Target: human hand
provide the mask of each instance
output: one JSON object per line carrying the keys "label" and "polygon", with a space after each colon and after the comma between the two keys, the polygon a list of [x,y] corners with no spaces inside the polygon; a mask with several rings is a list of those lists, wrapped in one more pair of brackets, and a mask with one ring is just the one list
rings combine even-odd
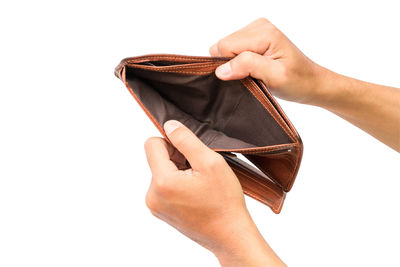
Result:
{"label": "human hand", "polygon": [[[164,126],[167,135],[173,146],[164,139],[155,137],[148,139],[145,143],[146,156],[152,173],[152,181],[146,196],[146,203],[152,214],[171,225],[190,238],[211,251],[216,255],[223,266],[270,266],[279,266],[283,264],[262,237],[250,216],[246,207],[241,186],[236,176],[223,157],[206,146],[186,127],[177,121],[167,121]],[[184,156],[189,162],[192,168],[184,170],[178,168],[179,163],[184,161]]]}
{"label": "human hand", "polygon": [[223,80],[229,80],[240,79],[249,76],[262,80],[272,92],[275,95],[283,99],[293,101],[310,104],[317,104],[324,93],[319,90],[318,83],[324,69],[305,56],[284,34],[266,19],[260,18],[241,29],[220,40],[210,48],[210,55],[215,56],[235,57],[231,60],[216,69],[216,75]]}
{"label": "human hand", "polygon": [[228,62],[216,68],[216,75],[223,80],[240,79],[249,76],[262,80],[273,94],[283,99],[319,106],[329,110],[360,128],[394,149],[400,152],[400,123],[392,123],[400,121],[400,90],[397,88],[379,85],[361,81],[331,71],[315,63],[308,58],[278,29],[266,19],[262,18],[251,23],[247,26],[222,39],[210,48],[210,55],[217,56],[235,57]]}

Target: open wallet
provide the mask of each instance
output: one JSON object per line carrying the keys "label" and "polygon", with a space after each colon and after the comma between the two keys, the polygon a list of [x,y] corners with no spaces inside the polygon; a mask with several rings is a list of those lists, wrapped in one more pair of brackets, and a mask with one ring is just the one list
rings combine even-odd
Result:
{"label": "open wallet", "polygon": [[302,142],[296,130],[262,81],[249,77],[240,80],[224,81],[217,78],[214,70],[220,65],[230,60],[230,58],[216,57],[187,56],[164,54],[153,54],[127,58],[122,60],[115,70],[115,75],[122,80],[138,103],[166,140],[169,141],[163,129],[163,124],[170,119],[178,120],[195,133],[198,138],[206,145],[223,156],[238,178],[245,194],[267,205],[276,213],[280,212],[287,192],[292,188],[301,161],[303,148]]}

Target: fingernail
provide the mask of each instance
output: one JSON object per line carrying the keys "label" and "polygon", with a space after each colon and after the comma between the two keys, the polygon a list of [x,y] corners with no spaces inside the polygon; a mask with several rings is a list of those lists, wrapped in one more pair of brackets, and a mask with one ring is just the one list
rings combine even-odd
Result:
{"label": "fingernail", "polygon": [[222,78],[229,77],[231,74],[231,69],[230,62],[227,62],[220,66],[216,69],[216,74],[217,76]]}
{"label": "fingernail", "polygon": [[165,122],[163,128],[164,126],[164,129],[167,135],[171,134],[174,130],[182,125],[183,124],[178,121],[174,120],[169,120]]}

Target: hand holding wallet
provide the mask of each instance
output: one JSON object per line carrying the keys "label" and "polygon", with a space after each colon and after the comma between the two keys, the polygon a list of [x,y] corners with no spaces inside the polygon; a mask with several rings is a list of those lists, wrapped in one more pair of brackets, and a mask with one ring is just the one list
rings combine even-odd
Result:
{"label": "hand holding wallet", "polygon": [[[280,212],[287,192],[291,189],[298,171],[302,156],[303,146],[299,135],[263,82],[259,80],[249,77],[240,80],[228,81],[222,81],[216,77],[214,71],[220,65],[227,62],[230,58],[187,56],[160,54],[155,54],[123,59],[115,70],[115,75],[122,80],[133,96],[163,136],[168,140],[162,125],[170,119],[178,120],[194,132],[201,141],[215,151],[222,154],[238,178],[245,194],[267,205],[276,213]],[[253,163],[255,167],[237,157],[238,152]]]}

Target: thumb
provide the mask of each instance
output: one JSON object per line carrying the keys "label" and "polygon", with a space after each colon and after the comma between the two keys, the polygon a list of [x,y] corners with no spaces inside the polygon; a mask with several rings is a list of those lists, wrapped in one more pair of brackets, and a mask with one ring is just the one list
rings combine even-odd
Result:
{"label": "thumb", "polygon": [[193,169],[202,169],[205,159],[212,157],[214,152],[209,148],[188,128],[178,121],[174,120],[170,120],[164,123],[164,129],[168,138],[171,142],[174,147],[188,160]]}
{"label": "thumb", "polygon": [[235,80],[244,78],[249,76],[266,81],[268,75],[268,71],[273,71],[272,65],[273,61],[272,59],[266,57],[256,53],[248,51],[244,51],[232,59],[228,62],[223,64],[217,68],[215,72],[217,77],[223,80]]}

